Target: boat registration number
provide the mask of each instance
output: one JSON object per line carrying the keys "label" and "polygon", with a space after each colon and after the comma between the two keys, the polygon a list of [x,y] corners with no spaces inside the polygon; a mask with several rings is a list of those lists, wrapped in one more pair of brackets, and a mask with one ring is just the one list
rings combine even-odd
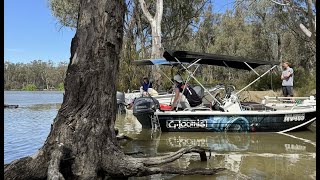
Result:
{"label": "boat registration number", "polygon": [[305,114],[303,113],[300,114],[286,114],[284,118],[284,122],[301,121],[303,121],[305,118]]}

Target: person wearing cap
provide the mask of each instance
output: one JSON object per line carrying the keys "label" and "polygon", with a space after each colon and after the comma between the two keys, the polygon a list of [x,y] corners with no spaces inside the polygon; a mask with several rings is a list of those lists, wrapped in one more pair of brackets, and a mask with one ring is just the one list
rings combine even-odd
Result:
{"label": "person wearing cap", "polygon": [[[189,103],[191,107],[194,107],[200,105],[202,102],[201,98],[198,95],[194,90],[195,89],[191,88],[188,84],[183,83],[182,77],[179,75],[175,75],[173,79],[176,86],[175,89],[175,97],[171,106],[172,106],[171,110],[174,110],[177,105],[178,99],[179,101],[180,93],[182,93],[182,91],[184,96],[185,96]],[[184,88],[184,91],[183,90]]]}
{"label": "person wearing cap", "polygon": [[140,91],[142,95],[146,95],[148,91],[149,88],[152,88],[152,84],[149,80],[148,77],[144,77],[143,80],[142,85],[141,83]]}

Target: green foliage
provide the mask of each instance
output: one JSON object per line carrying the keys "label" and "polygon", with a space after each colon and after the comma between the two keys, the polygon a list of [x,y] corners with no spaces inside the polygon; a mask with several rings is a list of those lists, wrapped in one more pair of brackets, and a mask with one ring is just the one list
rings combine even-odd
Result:
{"label": "green foliage", "polygon": [[8,61],[5,62],[4,71],[4,86],[5,90],[20,89],[24,88],[24,85],[29,84],[33,84],[39,89],[50,89],[54,88],[57,89],[59,84],[63,82],[65,77],[65,73],[67,68],[67,63],[61,61],[59,64],[55,65],[52,61],[46,62],[39,60],[35,60],[27,64],[19,63],[12,63]]}
{"label": "green foliage", "polygon": [[[171,50],[185,50],[236,56],[267,61],[276,61],[287,60],[293,64],[295,72],[294,88],[297,94],[304,94],[315,86],[315,79],[312,75],[316,69],[315,44],[303,36],[299,36],[300,29],[296,29],[289,13],[268,0],[255,1],[251,0],[236,0],[233,8],[223,13],[216,13],[215,4],[205,0],[165,0],[161,27],[162,31],[162,47]],[[139,1],[127,1],[127,10],[124,36],[120,63],[118,71],[117,89],[123,91],[138,89],[144,75],[150,77],[152,70],[151,66],[136,66],[132,65],[133,60],[150,58],[151,46],[151,30],[148,22],[142,13]],[[63,82],[65,70],[60,72],[58,76],[51,76],[56,70],[51,67],[44,72],[40,62],[33,62],[38,66],[31,71],[23,65],[19,64],[9,67],[9,71],[14,73],[8,76],[5,69],[5,77],[10,78],[5,80],[5,88],[22,88],[22,82],[35,84],[41,88],[45,88],[48,84],[57,88],[59,83]],[[239,88],[243,87],[258,77],[254,73],[220,67],[203,66],[199,68],[195,75],[199,81],[205,84],[232,84]],[[79,0],[48,0],[52,13],[63,26],[76,27],[77,15]],[[281,89],[280,71],[275,74],[268,74],[252,85],[251,90],[267,90],[272,89],[277,90]],[[170,67],[161,67],[162,71],[170,78],[176,73],[171,71]],[[162,74],[162,89],[170,88],[171,84]],[[155,1],[146,1],[152,13],[155,9]],[[306,20],[305,14],[297,14],[302,21]],[[268,69],[259,67],[257,71],[262,73]],[[298,3],[297,5],[303,8],[307,7]],[[191,79],[190,83],[197,83]]]}
{"label": "green foliage", "polygon": [[22,90],[27,91],[33,91],[37,90],[37,86],[33,84],[30,84],[26,85],[26,86],[22,88]]}
{"label": "green foliage", "polygon": [[313,92],[316,88],[316,76],[301,68],[298,68],[298,69],[294,71],[294,95],[297,96],[307,96],[312,95]]}
{"label": "green foliage", "polygon": [[[261,91],[272,90],[277,91],[275,90],[280,90],[282,86],[281,87],[282,82],[281,78],[281,74],[277,73],[271,73],[273,74],[268,73],[268,74],[264,76],[250,86],[248,90]],[[240,84],[246,85],[254,81],[258,76],[252,72],[250,76],[249,74],[248,78],[245,78],[243,82]]]}
{"label": "green foliage", "polygon": [[51,10],[53,16],[56,17],[60,24],[63,26],[74,28],[76,28],[77,23],[78,13],[80,1],[78,0],[48,0],[49,6]]}
{"label": "green foliage", "polygon": [[58,90],[60,91],[64,91],[64,84],[63,83],[59,83],[58,86]]}

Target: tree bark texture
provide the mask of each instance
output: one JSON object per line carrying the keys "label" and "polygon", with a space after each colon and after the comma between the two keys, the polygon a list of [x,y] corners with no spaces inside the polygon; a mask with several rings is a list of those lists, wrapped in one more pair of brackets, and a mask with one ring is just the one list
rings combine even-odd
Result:
{"label": "tree bark texture", "polygon": [[[114,178],[126,178],[132,176],[143,176],[151,174],[168,172],[178,174],[190,173],[186,170],[175,169],[175,172],[153,166],[170,162],[179,158],[184,154],[194,152],[199,153],[202,160],[206,160],[205,149],[198,147],[186,148],[179,151],[168,156],[149,158],[134,158],[125,154],[119,146],[114,127],[116,116],[116,82],[119,64],[119,57],[122,44],[125,7],[125,0],[105,0],[93,1],[81,0],[76,34],[71,43],[71,56],[67,71],[65,82],[65,93],[61,107],[51,127],[51,130],[44,144],[34,156],[18,159],[7,165],[4,165],[5,171],[4,177],[8,180],[31,179],[105,179],[109,177]],[[194,171],[198,174],[213,174],[222,169],[206,169]]]}

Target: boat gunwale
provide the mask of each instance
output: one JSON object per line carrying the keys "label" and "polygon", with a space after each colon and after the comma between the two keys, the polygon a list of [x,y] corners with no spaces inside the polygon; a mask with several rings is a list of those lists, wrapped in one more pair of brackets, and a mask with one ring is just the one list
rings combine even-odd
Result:
{"label": "boat gunwale", "polygon": [[154,112],[154,115],[163,116],[174,115],[232,115],[277,115],[294,114],[307,113],[311,113],[316,112],[316,108],[307,108],[305,109],[284,110],[277,110],[273,111],[259,110],[241,111],[235,112],[236,111],[231,112],[213,111],[194,111],[190,110],[186,111],[165,111],[163,112],[158,110]]}

